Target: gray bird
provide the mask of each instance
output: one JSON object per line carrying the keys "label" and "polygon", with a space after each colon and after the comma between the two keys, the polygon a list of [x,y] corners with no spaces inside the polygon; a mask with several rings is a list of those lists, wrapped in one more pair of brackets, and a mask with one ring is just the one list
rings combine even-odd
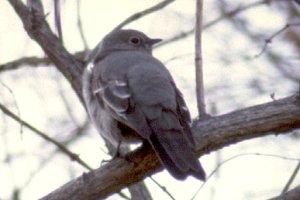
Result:
{"label": "gray bird", "polygon": [[181,93],[176,86],[169,72],[161,62],[152,56],[152,46],[162,40],[160,39],[151,39],[141,32],[134,30],[117,30],[104,37],[99,47],[95,52],[85,70],[83,77],[83,92],[85,101],[90,117],[101,135],[119,151],[120,144],[124,142],[127,143],[142,142],[150,143],[161,162],[174,178],[181,180],[185,179],[189,174],[201,180],[205,180],[205,173],[195,153],[195,144],[190,127],[191,119],[188,109]]}

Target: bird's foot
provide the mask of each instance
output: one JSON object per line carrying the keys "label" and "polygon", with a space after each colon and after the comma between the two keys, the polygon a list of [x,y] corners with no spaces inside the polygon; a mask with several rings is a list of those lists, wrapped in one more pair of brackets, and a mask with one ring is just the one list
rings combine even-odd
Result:
{"label": "bird's foot", "polygon": [[106,159],[101,161],[101,166],[107,163],[116,159],[117,158],[124,158],[125,156],[120,153],[121,141],[118,143],[118,145],[115,151],[112,155],[113,156],[109,159]]}
{"label": "bird's foot", "polygon": [[103,165],[116,159],[117,158],[123,158],[124,156],[120,154],[121,153],[117,150],[112,156],[110,159],[103,159],[101,162],[101,166],[103,166]]}

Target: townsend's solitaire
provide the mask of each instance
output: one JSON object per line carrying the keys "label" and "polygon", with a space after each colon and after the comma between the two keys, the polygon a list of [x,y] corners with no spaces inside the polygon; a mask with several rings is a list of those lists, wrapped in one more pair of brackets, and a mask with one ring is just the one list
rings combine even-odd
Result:
{"label": "townsend's solitaire", "polygon": [[199,161],[195,152],[195,144],[191,130],[189,125],[191,122],[190,114],[181,93],[176,86],[169,72],[161,62],[152,56],[152,46],[162,40],[159,39],[151,39],[141,32],[134,30],[118,30],[106,35],[92,56],[83,76],[83,92],[86,105],[91,118],[101,135],[110,143],[119,150],[120,144],[141,141],[150,143],[161,162],[171,174],[174,178],[182,180],[191,175],[201,180],[205,180],[205,173]]}

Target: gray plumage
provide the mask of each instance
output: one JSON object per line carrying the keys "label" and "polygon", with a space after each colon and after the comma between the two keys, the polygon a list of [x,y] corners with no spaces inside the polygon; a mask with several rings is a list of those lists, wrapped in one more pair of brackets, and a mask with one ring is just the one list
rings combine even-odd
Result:
{"label": "gray plumage", "polygon": [[170,74],[163,64],[152,56],[152,46],[161,40],[148,38],[145,34],[135,30],[118,30],[107,35],[103,40],[91,59],[83,75],[83,92],[85,101],[90,115],[100,134],[116,148],[122,142],[133,143],[131,142],[145,141],[149,142],[162,163],[173,176],[178,179],[185,179],[188,175],[192,175],[198,179],[205,180],[205,173],[195,153],[195,145],[191,130],[189,125],[191,121],[190,115],[182,95],[176,86]]}

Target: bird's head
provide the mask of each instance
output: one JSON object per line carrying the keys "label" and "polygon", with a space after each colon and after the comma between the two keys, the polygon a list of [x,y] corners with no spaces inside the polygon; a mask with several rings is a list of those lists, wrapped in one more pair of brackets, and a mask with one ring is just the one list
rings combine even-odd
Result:
{"label": "bird's head", "polygon": [[101,51],[104,52],[108,51],[129,50],[137,50],[146,52],[151,53],[153,45],[161,41],[161,39],[152,39],[147,36],[143,33],[139,31],[130,29],[126,29],[128,30],[120,30],[114,31],[109,34],[105,36],[101,43]]}

